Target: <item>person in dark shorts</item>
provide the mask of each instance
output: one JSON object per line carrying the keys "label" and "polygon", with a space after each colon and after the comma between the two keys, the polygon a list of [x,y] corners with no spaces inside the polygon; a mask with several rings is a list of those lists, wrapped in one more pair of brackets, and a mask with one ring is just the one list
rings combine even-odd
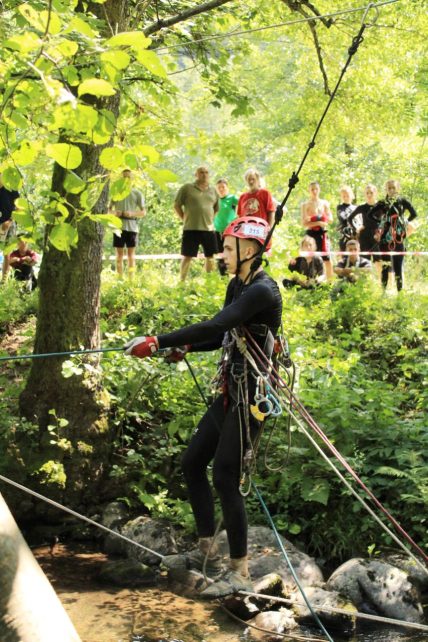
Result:
{"label": "person in dark shorts", "polygon": [[333,269],[330,254],[329,256],[330,246],[327,229],[328,225],[333,219],[329,204],[326,200],[319,198],[320,190],[319,182],[315,181],[310,183],[309,188],[309,199],[301,204],[301,220],[302,224],[305,229],[305,234],[311,236],[315,240],[318,252],[323,252],[322,257],[325,264],[325,268],[327,279],[331,280],[333,276]]}
{"label": "person in dark shorts", "polygon": [[[139,358],[149,357],[159,349],[172,348],[177,362],[183,353],[214,350],[223,347],[217,396],[200,421],[182,458],[182,468],[188,489],[199,540],[197,548],[180,555],[165,556],[162,563],[170,569],[202,571],[205,560],[207,575],[217,580],[203,590],[201,596],[207,599],[219,598],[243,590],[253,590],[248,569],[247,546],[247,532],[248,528],[244,497],[240,490],[247,452],[252,452],[253,444],[263,426],[263,418],[255,413],[254,403],[262,378],[246,356],[239,349],[241,337],[251,337],[265,356],[263,369],[267,368],[273,353],[276,334],[281,324],[282,308],[281,296],[277,283],[264,272],[261,266],[252,270],[253,261],[259,254],[270,228],[266,221],[257,217],[243,217],[231,222],[223,234],[225,262],[230,275],[236,275],[228,282],[224,306],[213,318],[160,336],[137,337],[126,343],[126,353]],[[221,558],[214,538],[216,530],[214,500],[206,470],[212,461],[213,485],[220,500],[230,553],[229,568],[222,574]]]}
{"label": "person in dark shorts", "polygon": [[214,216],[219,207],[219,199],[216,189],[209,184],[209,169],[205,166],[199,166],[195,173],[196,179],[194,183],[187,183],[180,188],[175,198],[174,209],[183,223],[183,231],[181,249],[182,258],[180,269],[180,280],[185,281],[192,258],[196,257],[201,244],[205,258],[205,270],[210,273],[215,267],[214,256],[217,252],[217,245],[214,227]]}
{"label": "person in dark shorts", "polygon": [[[131,280],[135,272],[135,251],[138,241],[138,219],[144,217],[146,213],[143,195],[138,189],[131,188],[130,193],[124,199],[117,201],[112,201],[110,208],[116,216],[122,219],[122,228],[121,232],[115,232],[113,238],[113,244],[116,254],[116,268],[119,276],[123,276],[123,264],[124,248],[127,247],[128,269],[128,275]],[[122,177],[130,182],[132,181],[132,173],[129,169],[122,171]]]}

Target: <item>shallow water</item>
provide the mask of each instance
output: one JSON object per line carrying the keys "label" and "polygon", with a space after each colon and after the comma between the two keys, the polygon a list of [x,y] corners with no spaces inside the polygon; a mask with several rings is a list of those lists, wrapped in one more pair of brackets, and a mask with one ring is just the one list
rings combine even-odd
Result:
{"label": "shallow water", "polygon": [[[60,544],[52,555],[47,547],[37,549],[33,551],[60,598],[83,642],[242,642],[250,640],[245,626],[234,622],[218,605],[197,601],[177,595],[169,590],[165,579],[162,586],[139,589],[124,589],[102,585],[96,578],[100,568],[107,559],[104,554],[91,552],[81,547],[69,548]],[[423,642],[428,642],[428,634],[402,629],[368,629],[366,624],[363,630],[360,626],[356,634],[346,637],[331,631],[334,642]],[[315,628],[304,632],[309,637],[323,637]],[[292,639],[286,636],[285,641]]]}

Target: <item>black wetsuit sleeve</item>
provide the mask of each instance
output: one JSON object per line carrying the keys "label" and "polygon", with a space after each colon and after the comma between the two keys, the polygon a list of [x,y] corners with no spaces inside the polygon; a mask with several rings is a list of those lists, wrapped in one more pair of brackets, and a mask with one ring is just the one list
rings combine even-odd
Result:
{"label": "black wetsuit sleeve", "polygon": [[[207,350],[206,346],[210,344],[214,347],[220,347],[225,332],[245,323],[262,310],[274,304],[275,298],[273,290],[263,281],[249,285],[239,298],[225,305],[223,309],[210,320],[191,325],[170,333],[158,336],[159,348],[176,347],[188,344],[192,345],[193,352],[198,344],[202,350]],[[229,285],[226,302],[230,296],[232,281]]]}
{"label": "black wetsuit sleeve", "polygon": [[415,209],[411,203],[406,199],[402,199],[402,203],[403,209],[408,211],[409,213],[408,221],[411,221],[417,217],[417,214]]}
{"label": "black wetsuit sleeve", "polygon": [[387,204],[383,201],[379,201],[373,206],[369,212],[369,217],[377,223],[379,224],[381,220],[383,215],[384,215],[388,208]]}

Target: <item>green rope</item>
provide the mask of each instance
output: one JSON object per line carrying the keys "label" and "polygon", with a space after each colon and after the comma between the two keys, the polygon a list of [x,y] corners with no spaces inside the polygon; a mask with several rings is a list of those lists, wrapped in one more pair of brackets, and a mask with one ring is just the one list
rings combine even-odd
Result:
{"label": "green rope", "polygon": [[125,349],[123,345],[120,347],[114,347],[94,349],[80,350],[65,351],[61,352],[57,352],[34,354],[15,355],[3,356],[0,357],[0,361],[18,360],[29,359],[42,358],[57,357],[75,355],[98,353],[110,352],[117,351],[122,351]]}
{"label": "green rope", "polygon": [[252,480],[252,485],[254,489],[270,525],[279,545],[279,546],[294,579],[308,608],[316,622],[329,641],[330,642],[334,642],[310,603],[300,582],[292,565],[275,525],[271,515],[256,485]]}

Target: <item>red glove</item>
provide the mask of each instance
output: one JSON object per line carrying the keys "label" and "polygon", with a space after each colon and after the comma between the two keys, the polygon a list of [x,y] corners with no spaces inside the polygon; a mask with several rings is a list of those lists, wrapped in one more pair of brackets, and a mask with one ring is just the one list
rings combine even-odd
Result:
{"label": "red glove", "polygon": [[149,357],[153,355],[159,349],[159,345],[158,340],[156,336],[148,337],[136,337],[128,342],[125,346],[125,354],[141,358]]}
{"label": "red glove", "polygon": [[182,347],[178,347],[170,348],[165,354],[165,361],[168,363],[177,363],[183,360],[186,355],[189,351],[192,346],[188,344]]}

